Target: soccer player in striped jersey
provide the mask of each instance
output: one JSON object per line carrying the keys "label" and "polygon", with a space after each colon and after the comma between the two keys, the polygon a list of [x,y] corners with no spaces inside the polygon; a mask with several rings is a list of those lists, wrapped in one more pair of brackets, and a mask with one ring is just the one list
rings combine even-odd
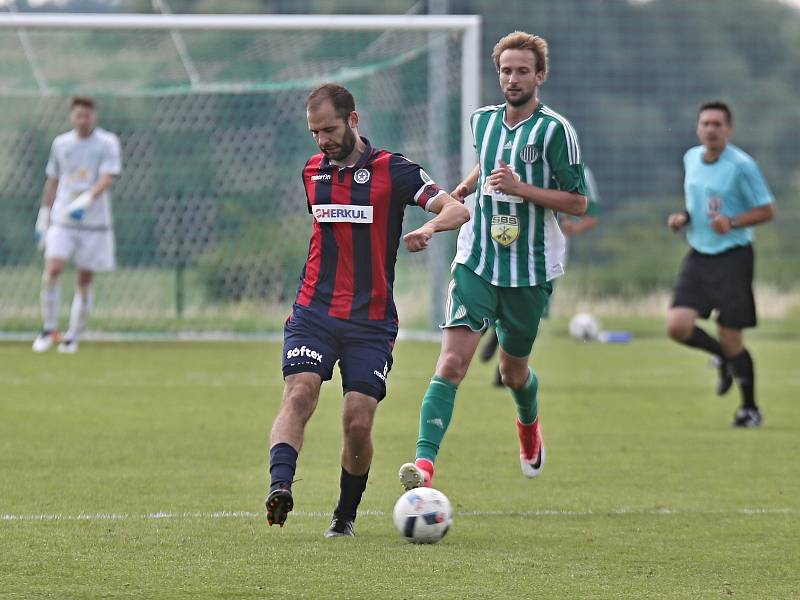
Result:
{"label": "soccer player in striped jersey", "polygon": [[[752,286],[754,263],[752,227],[772,219],[774,214],[774,197],[756,161],[742,150],[727,142],[734,131],[731,108],[723,102],[712,101],[702,104],[698,112],[696,133],[702,144],[691,148],[684,155],[685,210],[669,215],[667,226],[675,232],[687,227],[686,237],[691,249],[682,264],[666,323],[668,335],[677,342],[705,351],[716,357],[719,367],[717,392],[720,396],[729,390],[735,378],[740,388],[741,406],[734,416],[733,425],[739,427],[758,427],[763,419],[755,398],[755,376],[752,358],[744,344],[743,329],[756,326],[757,318]],[[697,318],[707,319],[717,309],[718,340],[696,325]]]}
{"label": "soccer player in striped jersey", "polygon": [[467,203],[473,219],[461,227],[447,304],[442,346],[435,372],[422,402],[415,462],[403,465],[398,476],[406,489],[430,484],[438,451],[451,419],[457,388],[463,379],[485,329],[495,323],[501,348],[500,367],[503,382],[510,390],[517,408],[516,426],[520,442],[520,461],[524,476],[538,476],[546,459],[538,415],[537,393],[538,381],[528,362],[540,320],[552,290],[551,281],[564,273],[565,239],[558,225],[558,214],[583,215],[587,206],[586,187],[577,136],[570,122],[538,99],[538,90],[548,76],[548,49],[545,39],[523,32],[513,32],[497,42],[492,53],[505,103],[476,110],[470,118],[479,163],[451,195],[462,199],[476,191],[475,197]]}
{"label": "soccer player in striped jersey", "polygon": [[436,232],[456,229],[469,219],[468,209],[437,186],[421,167],[401,155],[372,147],[367,139],[359,136],[354,98],[347,89],[335,84],[325,84],[312,91],[306,102],[308,127],[321,152],[309,158],[302,172],[308,207],[314,221],[308,257],[291,315],[285,323],[283,359],[284,390],[282,403],[271,432],[270,466],[271,484],[266,502],[268,523],[283,525],[294,504],[291,487],[306,425],[316,407],[322,382],[329,380],[338,361],[344,392],[343,428],[344,442],[341,457],[340,498],[325,537],[353,536],[356,513],[366,486],[373,450],[371,431],[376,407],[384,396],[398,327],[397,314],[392,294],[395,265],[405,207],[415,205],[438,215],[403,238],[408,252],[422,251]]}
{"label": "soccer player in striped jersey", "polygon": [[[599,211],[600,195],[593,174],[589,168],[584,165],[584,173],[586,185],[588,202],[586,213],[582,216],[561,215],[559,219],[559,227],[566,237],[568,251],[570,238],[584,233],[596,227],[599,222]],[[489,330],[486,341],[479,354],[481,362],[488,362],[493,358],[497,350],[499,343],[495,330]],[[492,382],[495,387],[503,387],[502,377],[498,365]],[[548,318],[552,302],[552,295],[541,317]]]}

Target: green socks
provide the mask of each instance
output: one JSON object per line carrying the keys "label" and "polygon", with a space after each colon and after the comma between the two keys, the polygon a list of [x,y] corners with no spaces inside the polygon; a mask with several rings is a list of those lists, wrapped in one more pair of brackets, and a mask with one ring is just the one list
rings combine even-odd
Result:
{"label": "green socks", "polygon": [[457,386],[444,378],[434,375],[423,399],[420,414],[419,436],[416,449],[416,458],[424,458],[434,463],[442,440],[449,425],[452,416]]}
{"label": "green socks", "polygon": [[[423,399],[420,414],[419,435],[416,450],[416,458],[426,459],[434,464],[440,447],[452,416],[457,386],[444,378],[434,375]],[[520,422],[524,424],[532,424],[538,416],[538,406],[537,402],[538,380],[533,370],[529,368],[529,376],[524,386],[516,390],[511,390]]]}
{"label": "green socks", "polygon": [[538,389],[538,379],[533,370],[529,368],[529,376],[524,386],[519,389],[511,389],[510,391],[515,402],[519,419],[522,424],[532,424],[536,419],[538,415],[537,393]]}

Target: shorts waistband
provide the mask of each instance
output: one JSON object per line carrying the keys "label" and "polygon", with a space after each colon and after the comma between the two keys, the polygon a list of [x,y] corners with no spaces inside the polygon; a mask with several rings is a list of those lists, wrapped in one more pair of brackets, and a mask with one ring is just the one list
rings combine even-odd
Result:
{"label": "shorts waistband", "polygon": [[752,244],[748,244],[736,246],[727,249],[715,254],[710,254],[701,252],[693,247],[692,249],[692,253],[698,256],[703,257],[718,257],[733,254],[738,252],[747,251],[752,251]]}

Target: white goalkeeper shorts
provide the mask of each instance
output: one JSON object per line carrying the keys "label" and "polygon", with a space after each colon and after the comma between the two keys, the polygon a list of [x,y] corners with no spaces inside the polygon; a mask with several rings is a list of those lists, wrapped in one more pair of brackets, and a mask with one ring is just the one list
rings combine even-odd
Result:
{"label": "white goalkeeper shorts", "polygon": [[112,229],[98,230],[90,230],[65,227],[53,224],[47,231],[45,239],[45,259],[55,258],[67,261],[72,260],[77,268],[93,272],[112,271],[116,268],[115,251],[115,239]]}

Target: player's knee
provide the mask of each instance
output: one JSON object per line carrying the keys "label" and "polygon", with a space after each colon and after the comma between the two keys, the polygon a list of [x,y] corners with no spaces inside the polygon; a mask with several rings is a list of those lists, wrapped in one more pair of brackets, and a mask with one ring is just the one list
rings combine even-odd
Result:
{"label": "player's knee", "polygon": [[343,423],[344,435],[349,440],[361,441],[370,438],[372,427],[372,420],[369,415],[353,412],[344,414]]}
{"label": "player's knee", "polygon": [[470,362],[458,352],[449,351],[441,356],[437,369],[437,375],[444,378],[457,385],[462,381],[466,374]]}
{"label": "player's knee", "polygon": [[294,420],[299,420],[305,423],[311,417],[314,407],[314,394],[312,389],[306,386],[298,385],[291,388],[286,391],[284,398],[282,411],[288,416]]}
{"label": "player's knee", "polygon": [[740,354],[744,349],[743,339],[741,333],[727,334],[720,332],[720,342],[724,355],[729,358],[732,358]]}
{"label": "player's knee", "polygon": [[666,331],[668,336],[675,341],[683,342],[690,339],[693,327],[693,323],[681,319],[671,318],[668,317],[666,324]]}
{"label": "player's knee", "polygon": [[50,265],[44,270],[43,275],[43,283],[46,285],[50,285],[58,281],[62,268],[60,265]]}
{"label": "player's knee", "polygon": [[523,387],[527,381],[529,373],[528,368],[521,369],[501,364],[500,367],[500,372],[502,381],[505,386],[511,389],[519,389]]}

